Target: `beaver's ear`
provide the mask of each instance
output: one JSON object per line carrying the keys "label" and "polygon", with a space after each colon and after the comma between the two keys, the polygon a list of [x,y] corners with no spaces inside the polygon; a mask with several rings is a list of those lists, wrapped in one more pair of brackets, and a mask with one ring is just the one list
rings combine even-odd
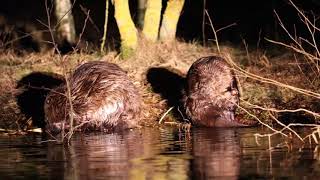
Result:
{"label": "beaver's ear", "polygon": [[240,92],[238,88],[238,82],[236,77],[234,76],[233,75],[232,81],[230,87],[227,87],[227,89],[231,94],[233,96],[238,96],[238,97],[240,96]]}
{"label": "beaver's ear", "polygon": [[233,76],[231,84],[231,88],[234,89],[238,89],[238,83],[236,77]]}

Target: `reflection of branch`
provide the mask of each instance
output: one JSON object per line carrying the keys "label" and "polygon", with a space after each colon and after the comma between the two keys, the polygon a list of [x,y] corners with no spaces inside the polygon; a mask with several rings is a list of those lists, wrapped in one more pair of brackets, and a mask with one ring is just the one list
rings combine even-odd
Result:
{"label": "reflection of branch", "polygon": [[[284,135],[283,131],[287,129],[291,131],[293,133],[303,142],[305,142],[305,139],[311,137],[312,137],[317,144],[318,144],[318,140],[316,139],[320,139],[320,125],[316,124],[310,124],[294,123],[290,123],[290,124],[285,126],[280,130],[276,130],[272,133],[264,134],[258,134],[260,133],[253,134],[257,137],[267,137],[272,136],[277,134],[281,134],[287,137],[289,136],[286,134]],[[303,127],[309,127],[317,129],[315,130],[310,134],[302,138],[297,132],[291,129],[291,127],[298,127],[296,126]],[[278,123],[281,121],[277,120],[277,124]],[[316,134],[318,134],[318,137],[316,137]],[[281,124],[283,125],[282,122]]]}
{"label": "reflection of branch", "polygon": [[[303,138],[304,139],[310,138],[309,139],[312,137],[317,144],[319,144],[319,141],[317,139],[320,139],[320,125],[316,125],[316,126],[312,128],[315,129],[312,133]],[[318,138],[317,138],[316,134],[318,134]]]}
{"label": "reflection of branch", "polygon": [[174,122],[164,122],[165,125],[169,125],[178,127],[179,129],[179,133],[181,130],[185,132],[190,132],[190,130],[192,126],[190,123],[186,123]]}
{"label": "reflection of branch", "polygon": [[303,140],[299,134],[297,132],[290,128],[291,124],[287,125],[287,126],[281,122],[275,117],[270,113],[269,112],[270,117],[274,120],[279,124],[285,128],[281,129],[281,131],[285,131],[283,130],[287,129],[293,133],[303,142]]}
{"label": "reflection of branch", "polygon": [[90,122],[91,121],[87,120],[80,123],[80,124],[73,127],[72,130],[69,130],[68,133],[65,134],[64,138],[68,138],[68,142],[69,142],[72,136],[77,129],[79,129],[86,124]]}
{"label": "reflection of branch", "polygon": [[191,121],[189,119],[185,118],[183,114],[180,110],[179,105],[177,109],[181,116],[184,122],[191,123]]}
{"label": "reflection of branch", "polygon": [[[294,126],[298,124],[290,124],[286,126],[286,125],[281,122],[269,112],[269,116],[274,120],[280,125],[284,127],[280,130],[276,130],[272,128],[268,125],[264,124],[266,123],[261,123],[262,121],[257,118],[254,119],[256,119],[263,125],[267,127],[273,131],[275,131],[274,132],[270,134],[266,134],[262,135],[258,133],[255,134],[255,136],[264,137],[268,136],[269,137],[277,134],[281,134],[287,137],[288,137],[288,135],[283,133],[283,131],[287,129],[293,133],[303,142],[304,142],[303,138],[295,131],[294,130],[290,128],[290,126]],[[251,104],[250,102],[245,101],[241,99],[242,101],[251,106],[253,106],[253,108],[259,109],[267,111],[276,112],[290,112],[290,110],[279,110],[271,108],[264,108],[260,106]],[[291,110],[291,112],[295,112],[295,110]],[[251,114],[247,112],[249,111],[244,111],[246,112],[250,115]],[[243,107],[242,109],[244,109]]]}

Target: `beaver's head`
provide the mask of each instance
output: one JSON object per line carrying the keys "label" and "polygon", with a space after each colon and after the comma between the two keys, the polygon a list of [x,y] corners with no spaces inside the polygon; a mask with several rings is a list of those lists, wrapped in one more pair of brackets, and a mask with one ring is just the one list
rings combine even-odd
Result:
{"label": "beaver's head", "polygon": [[67,120],[68,113],[67,100],[66,96],[64,93],[64,86],[60,86],[60,87],[53,89],[47,96],[44,105],[45,118],[46,126],[46,130],[50,132],[51,133],[59,133],[62,129],[64,125],[63,125]]}
{"label": "beaver's head", "polygon": [[189,70],[187,76],[186,96],[184,104],[187,114],[192,120],[196,124],[201,124],[207,126],[215,126],[216,121],[220,119],[224,121],[234,121],[234,114],[239,102],[239,96],[240,96],[236,79],[231,67],[227,63],[224,59],[219,57],[213,56],[201,58],[194,63]]}

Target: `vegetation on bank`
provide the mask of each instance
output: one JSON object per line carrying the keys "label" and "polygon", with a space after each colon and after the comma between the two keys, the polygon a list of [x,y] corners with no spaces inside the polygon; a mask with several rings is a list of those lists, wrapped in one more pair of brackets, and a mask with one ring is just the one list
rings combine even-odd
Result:
{"label": "vegetation on bank", "polygon": [[[272,49],[248,49],[247,44],[238,47],[219,43],[216,35],[215,43],[205,47],[196,42],[183,42],[175,40],[172,32],[168,34],[170,41],[156,42],[159,28],[161,37],[161,27],[156,29],[148,28],[148,22],[153,20],[145,18],[144,37],[139,37],[134,27],[134,36],[127,32],[121,33],[123,29],[119,26],[123,53],[111,52],[101,55],[98,47],[88,52],[82,49],[77,49],[79,42],[73,51],[66,55],[60,54],[55,44],[53,49],[45,52],[37,53],[13,52],[8,48],[0,51],[0,102],[3,106],[0,110],[0,131],[7,134],[25,133],[34,128],[36,119],[41,119],[25,112],[19,100],[22,94],[31,89],[49,91],[50,87],[42,86],[31,81],[21,86],[21,82],[32,73],[37,72],[47,77],[53,76],[63,80],[78,64],[93,60],[101,60],[115,63],[128,72],[129,77],[140,90],[143,98],[143,126],[158,126],[160,117],[162,124],[175,124],[179,119],[183,119],[179,113],[178,107],[173,107],[174,111],[167,111],[172,109],[172,97],[170,93],[181,90],[183,86],[183,79],[192,63],[200,57],[212,55],[218,55],[224,57],[233,68],[238,79],[241,93],[241,101],[236,115],[243,120],[253,120],[270,129],[272,133],[263,135],[259,134],[255,136],[266,136],[270,137],[274,134],[280,134],[289,138],[293,135],[304,142],[308,137],[318,144],[320,128],[318,124],[320,116],[320,93],[319,89],[320,81],[319,51],[315,38],[315,32],[319,34],[319,28],[308,19],[303,12],[297,8],[298,13],[309,30],[311,38],[302,38],[291,35],[278,17],[281,26],[293,42],[290,44],[269,40],[273,47]],[[304,136],[300,135],[291,127],[302,126],[309,127],[310,132]],[[134,39],[134,47],[128,48],[135,53],[127,52],[126,40],[131,40]],[[115,17],[118,23],[122,17],[116,12],[121,9],[116,9]],[[30,106],[37,104],[36,100],[30,99]],[[41,91],[39,100],[43,100],[45,93]],[[126,3],[126,1],[114,1],[116,7],[118,3]],[[122,18],[132,20],[128,12],[126,17]],[[176,24],[178,20],[174,19],[172,24]],[[119,6],[127,10],[126,6]],[[159,80],[155,76],[164,78]],[[51,34],[54,40],[53,30]],[[212,30],[217,33],[212,26]],[[181,9],[177,11],[178,15]],[[169,9],[170,2],[167,7]]]}
{"label": "vegetation on bank", "polygon": [[[166,98],[160,91],[155,92],[151,81],[147,78],[149,69],[155,68],[167,70],[173,74],[167,74],[168,82],[159,82],[161,86],[173,86],[170,83],[170,77],[179,76],[184,77],[192,62],[201,57],[211,55],[220,55],[225,57],[231,64],[234,63],[234,68],[240,83],[241,93],[241,102],[237,112],[238,116],[245,120],[251,119],[255,120],[259,119],[264,123],[271,125],[275,122],[273,118],[285,123],[316,123],[319,118],[317,114],[313,114],[308,112],[319,112],[320,108],[320,104],[317,98],[309,96],[286,87],[283,85],[291,85],[297,88],[318,92],[319,78],[309,79],[316,76],[316,74],[312,75],[308,65],[305,65],[303,57],[298,57],[288,51],[284,50],[278,52],[255,50],[248,52],[244,48],[225,45],[220,47],[221,53],[217,52],[217,48],[213,46],[209,47],[204,47],[196,43],[188,43],[175,41],[170,43],[152,43],[143,39],[135,55],[126,60],[122,60],[116,52],[111,52],[105,55],[82,52],[65,55],[62,59],[52,52],[42,53],[35,53],[18,55],[8,51],[1,52],[0,59],[1,76],[0,83],[1,98],[0,100],[3,105],[0,115],[2,131],[7,132],[26,131],[29,129],[33,129],[31,117],[25,116],[20,110],[17,100],[19,94],[23,93],[24,89],[18,88],[18,84],[21,79],[33,72],[52,73],[63,75],[65,71],[70,72],[77,64],[93,60],[101,60],[115,63],[127,71],[129,76],[137,87],[139,88],[144,100],[143,112],[144,116],[143,125],[149,126],[153,126],[157,125],[160,118],[170,107]],[[278,82],[279,84],[264,82],[261,79],[252,77],[252,74]],[[176,121],[176,117],[172,114],[166,116],[163,122]],[[285,110],[299,110],[296,112],[290,112]],[[285,112],[277,113],[278,109]],[[164,74],[157,74],[161,76]]]}

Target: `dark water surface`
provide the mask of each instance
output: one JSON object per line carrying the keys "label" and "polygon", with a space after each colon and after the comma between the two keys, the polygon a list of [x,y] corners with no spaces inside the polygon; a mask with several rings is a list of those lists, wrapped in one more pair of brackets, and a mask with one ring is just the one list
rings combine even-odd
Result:
{"label": "dark water surface", "polygon": [[[144,129],[128,131],[123,133],[107,134],[76,134],[71,141],[71,146],[62,146],[53,142],[41,143],[43,139],[37,136],[9,137],[0,136],[0,179],[175,179],[283,179],[318,179],[320,175],[320,162],[317,148],[307,145],[289,149],[285,146],[280,146],[271,151],[268,150],[268,141],[264,138],[259,140],[260,146],[256,143],[253,133],[262,133],[262,128],[220,129],[192,129],[190,133],[181,132],[177,129],[171,128],[144,128]],[[274,137],[272,144],[276,145],[284,140]]]}

